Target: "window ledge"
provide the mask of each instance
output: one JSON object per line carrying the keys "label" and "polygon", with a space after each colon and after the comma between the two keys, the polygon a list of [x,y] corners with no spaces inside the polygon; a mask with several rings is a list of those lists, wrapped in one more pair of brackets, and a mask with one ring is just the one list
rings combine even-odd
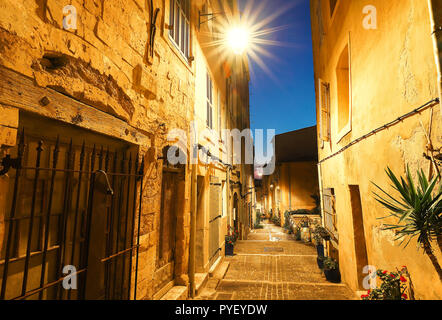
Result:
{"label": "window ledge", "polygon": [[189,71],[193,74],[192,65],[188,58],[185,57],[181,50],[178,46],[173,38],[172,38],[169,33],[167,37],[169,41],[166,41],[173,52],[179,59]]}

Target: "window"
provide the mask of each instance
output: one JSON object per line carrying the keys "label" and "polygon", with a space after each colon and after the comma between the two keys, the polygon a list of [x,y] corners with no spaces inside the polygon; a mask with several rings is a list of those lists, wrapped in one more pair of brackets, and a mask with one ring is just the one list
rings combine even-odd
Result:
{"label": "window", "polygon": [[213,85],[211,77],[209,73],[207,71],[207,126],[211,129],[213,129]]}
{"label": "window", "polygon": [[319,80],[319,105],[320,111],[319,109],[320,125],[319,132],[321,141],[330,141],[331,137],[330,122],[330,84]]}
{"label": "window", "polygon": [[171,24],[170,36],[183,54],[187,59],[190,54],[190,21],[190,0],[170,0],[170,26]]}
{"label": "window", "polygon": [[337,86],[338,112],[338,126],[339,136],[341,137],[350,131],[350,73],[349,52],[349,48],[347,44],[342,52],[338,62],[336,70]]}
{"label": "window", "polygon": [[336,7],[338,0],[329,0],[330,10],[330,16],[332,17],[336,8]]}

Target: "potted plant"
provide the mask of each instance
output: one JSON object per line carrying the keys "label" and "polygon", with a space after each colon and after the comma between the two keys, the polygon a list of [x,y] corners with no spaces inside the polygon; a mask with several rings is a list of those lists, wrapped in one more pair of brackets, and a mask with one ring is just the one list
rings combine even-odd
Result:
{"label": "potted plant", "polygon": [[290,221],[290,218],[291,216],[289,211],[286,211],[284,214],[285,219],[284,224],[284,231],[289,234],[293,233],[292,232]]}
{"label": "potted plant", "polygon": [[324,247],[322,241],[323,240],[319,233],[315,229],[313,233],[313,240],[316,246],[318,257],[324,257]]}
{"label": "potted plant", "polygon": [[321,268],[321,271],[324,267],[323,261],[324,259],[324,252],[323,239],[320,234],[318,230],[318,226],[314,229],[312,237],[314,242],[316,246],[317,254],[317,264],[320,270]]}
{"label": "potted plant", "polygon": [[316,228],[318,233],[325,241],[329,241],[331,238],[329,233],[326,228],[323,227],[323,226],[319,226]]}
{"label": "potted plant", "polygon": [[323,270],[324,268],[324,261],[325,257],[323,256],[318,256],[317,259],[317,264],[319,269]]}
{"label": "potted plant", "polygon": [[407,288],[407,280],[404,276],[404,271],[407,267],[403,267],[403,271],[399,272],[389,272],[386,270],[377,270],[376,274],[381,283],[380,287],[374,289],[368,290],[367,294],[361,296],[362,300],[408,300],[408,295],[406,294]]}
{"label": "potted plant", "polygon": [[309,226],[310,224],[309,220],[306,216],[304,219],[300,221],[301,235],[301,239],[305,242],[311,242],[311,235]]}
{"label": "potted plant", "polygon": [[324,273],[326,277],[327,281],[334,283],[340,283],[341,281],[341,277],[339,269],[338,262],[334,259],[330,257],[325,257],[323,260],[324,269]]}
{"label": "potted plant", "polygon": [[295,230],[295,240],[297,241],[301,241],[301,232],[298,226]]}
{"label": "potted plant", "polygon": [[227,226],[228,230],[228,234],[225,237],[225,255],[228,256],[233,256],[234,254],[234,245],[237,239],[238,235],[237,231],[232,227],[229,225]]}
{"label": "potted plant", "polygon": [[234,254],[234,240],[233,236],[226,236],[225,239],[225,255],[228,256],[233,256]]}

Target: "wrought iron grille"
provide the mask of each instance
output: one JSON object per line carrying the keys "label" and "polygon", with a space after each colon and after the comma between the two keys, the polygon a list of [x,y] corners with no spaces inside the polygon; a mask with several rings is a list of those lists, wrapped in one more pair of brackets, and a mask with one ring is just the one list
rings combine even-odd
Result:
{"label": "wrought iron grille", "polygon": [[[144,162],[140,163],[138,154],[134,157],[126,151],[111,151],[102,147],[87,147],[85,142],[77,146],[72,143],[62,143],[58,136],[56,141],[44,141],[26,136],[23,129],[14,155],[3,158],[0,175],[9,174],[9,184],[6,209],[4,213],[3,233],[0,256],[0,299],[129,299],[136,296],[140,223]],[[63,285],[67,273],[63,270],[66,265],[74,266],[77,279],[77,289],[66,290]]]}
{"label": "wrought iron grille", "polygon": [[332,189],[325,189],[323,192],[323,202],[324,208],[323,210],[324,214],[325,228],[331,233],[333,237],[337,240],[339,239],[339,236],[337,228],[337,215],[335,209],[335,199],[334,190]]}

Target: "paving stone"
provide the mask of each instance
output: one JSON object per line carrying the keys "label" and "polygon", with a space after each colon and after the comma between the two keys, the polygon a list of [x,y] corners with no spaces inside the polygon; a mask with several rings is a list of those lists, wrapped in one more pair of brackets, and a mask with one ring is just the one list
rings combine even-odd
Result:
{"label": "paving stone", "polygon": [[[225,261],[230,263],[228,270],[223,279],[216,283],[208,282],[207,289],[196,299],[237,300],[354,300],[357,296],[344,284],[334,284],[327,282],[324,276],[317,266],[316,261],[316,250],[314,246],[290,239],[290,235],[282,233],[282,228],[267,224],[262,230],[257,230],[250,235],[246,241],[238,241],[235,247],[235,255],[231,257],[226,257]],[[269,241],[279,237],[286,240],[278,241]]]}

